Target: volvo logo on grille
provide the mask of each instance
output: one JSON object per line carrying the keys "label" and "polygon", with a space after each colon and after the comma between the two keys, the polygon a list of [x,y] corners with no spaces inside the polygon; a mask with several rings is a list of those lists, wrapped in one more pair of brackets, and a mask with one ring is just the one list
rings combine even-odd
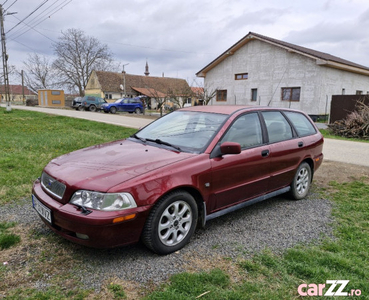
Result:
{"label": "volvo logo on grille", "polygon": [[48,179],[48,186],[51,186],[55,181],[56,180]]}

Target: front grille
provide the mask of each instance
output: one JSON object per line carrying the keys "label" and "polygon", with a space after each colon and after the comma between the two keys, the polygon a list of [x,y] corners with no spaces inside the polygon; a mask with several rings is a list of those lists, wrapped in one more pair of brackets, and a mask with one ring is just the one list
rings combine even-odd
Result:
{"label": "front grille", "polygon": [[60,199],[62,199],[66,188],[66,186],[62,183],[53,178],[44,172],[43,171],[41,178],[41,183],[43,187],[53,195]]}

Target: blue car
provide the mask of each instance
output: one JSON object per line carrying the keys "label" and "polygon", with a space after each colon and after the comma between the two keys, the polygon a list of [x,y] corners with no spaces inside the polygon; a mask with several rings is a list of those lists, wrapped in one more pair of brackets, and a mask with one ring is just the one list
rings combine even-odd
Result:
{"label": "blue car", "polygon": [[102,105],[101,108],[105,113],[110,113],[114,114],[119,111],[139,114],[144,112],[144,105],[142,99],[142,97],[137,97],[133,98],[125,98],[116,100],[114,103],[107,103]]}

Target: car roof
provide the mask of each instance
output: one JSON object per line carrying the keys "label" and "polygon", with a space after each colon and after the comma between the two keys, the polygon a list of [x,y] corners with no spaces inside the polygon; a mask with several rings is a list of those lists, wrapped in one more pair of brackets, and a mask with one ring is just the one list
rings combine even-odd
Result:
{"label": "car roof", "polygon": [[283,111],[289,111],[298,112],[302,113],[302,111],[294,109],[286,108],[281,108],[264,106],[252,105],[206,105],[204,106],[192,106],[180,109],[180,110],[185,111],[205,112],[210,113],[216,113],[220,114],[231,115],[236,112],[241,111],[246,111],[263,110],[263,111],[267,110],[271,110],[276,111],[274,110]]}
{"label": "car roof", "polygon": [[180,109],[182,110],[191,111],[201,112],[216,113],[230,115],[237,111],[242,110],[246,110],[250,109],[261,108],[260,106],[251,106],[231,105],[206,105],[204,106],[193,106],[185,108]]}

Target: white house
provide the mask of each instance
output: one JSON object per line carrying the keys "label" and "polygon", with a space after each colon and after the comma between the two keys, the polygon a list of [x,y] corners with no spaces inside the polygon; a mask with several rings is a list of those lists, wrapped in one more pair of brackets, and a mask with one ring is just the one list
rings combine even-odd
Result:
{"label": "white house", "polygon": [[247,35],[199,71],[196,75],[204,78],[204,86],[208,89],[217,90],[216,96],[212,99],[211,104],[220,104],[257,105],[277,107],[288,107],[302,110],[311,115],[325,115],[329,113],[331,96],[339,94],[369,94],[369,68],[328,54],[267,37],[250,31]]}

